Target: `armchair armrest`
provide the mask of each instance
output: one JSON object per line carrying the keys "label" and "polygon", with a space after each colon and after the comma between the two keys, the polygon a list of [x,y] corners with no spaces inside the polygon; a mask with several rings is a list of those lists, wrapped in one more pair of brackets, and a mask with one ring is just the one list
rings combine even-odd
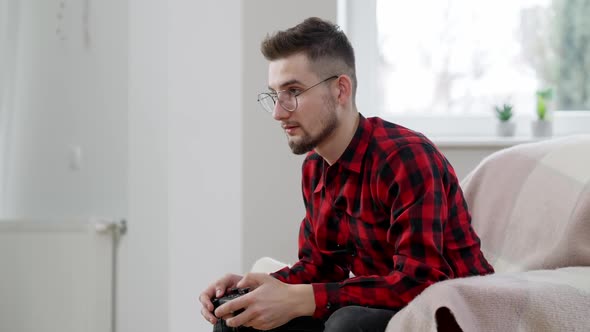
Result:
{"label": "armchair armrest", "polygon": [[454,331],[458,330],[469,331],[582,331],[590,327],[590,267],[568,267],[554,270],[539,270],[523,272],[505,273],[449,280],[432,285],[394,316],[388,325],[386,332],[405,331]]}

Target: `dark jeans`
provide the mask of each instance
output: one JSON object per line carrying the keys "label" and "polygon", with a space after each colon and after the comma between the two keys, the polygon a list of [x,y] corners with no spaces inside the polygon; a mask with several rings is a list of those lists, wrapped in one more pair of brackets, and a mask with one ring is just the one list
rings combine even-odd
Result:
{"label": "dark jeans", "polygon": [[[288,331],[308,332],[383,332],[389,321],[397,311],[391,310],[368,308],[360,306],[349,306],[338,309],[330,316],[326,322],[308,317],[300,317],[295,319],[280,327],[270,330],[273,332],[290,332]],[[260,331],[252,328],[240,327],[235,331],[253,332]]]}

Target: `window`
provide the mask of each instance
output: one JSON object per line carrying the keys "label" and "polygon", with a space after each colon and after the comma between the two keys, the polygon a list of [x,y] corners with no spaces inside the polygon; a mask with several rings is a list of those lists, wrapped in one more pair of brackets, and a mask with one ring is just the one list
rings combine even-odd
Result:
{"label": "window", "polygon": [[[583,111],[570,113],[563,118],[590,118],[590,91],[590,0],[531,0],[511,1],[457,0],[433,1],[371,0],[360,4],[356,1],[340,1],[346,10],[341,13],[339,21],[351,38],[357,54],[357,68],[359,79],[359,110],[363,113],[373,113],[387,118],[406,119],[421,118],[417,123],[431,123],[434,127],[442,125],[441,119],[466,123],[463,119],[484,118],[488,124],[495,105],[506,103],[514,105],[516,117],[530,121],[534,116],[537,90],[551,88],[553,95],[553,107],[561,111]],[[466,134],[469,129],[454,125],[452,132],[436,131],[446,135]],[[590,122],[586,122],[588,128],[570,128],[561,133],[590,131]],[[482,131],[476,124],[474,133]]]}

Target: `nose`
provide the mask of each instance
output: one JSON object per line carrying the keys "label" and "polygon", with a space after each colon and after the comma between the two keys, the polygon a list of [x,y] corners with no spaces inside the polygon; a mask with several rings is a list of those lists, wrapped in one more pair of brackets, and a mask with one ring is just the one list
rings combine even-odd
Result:
{"label": "nose", "polygon": [[273,118],[278,121],[281,121],[290,117],[292,113],[286,110],[277,102],[274,107],[272,114]]}

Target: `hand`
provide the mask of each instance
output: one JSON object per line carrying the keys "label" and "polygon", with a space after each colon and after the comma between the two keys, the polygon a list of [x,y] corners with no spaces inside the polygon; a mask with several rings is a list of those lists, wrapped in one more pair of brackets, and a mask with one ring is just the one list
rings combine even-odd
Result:
{"label": "hand", "polygon": [[255,273],[248,273],[237,285],[238,288],[247,287],[251,289],[249,293],[230,301],[216,309],[217,316],[225,317],[238,310],[243,309],[245,311],[234,317],[226,318],[226,324],[230,327],[246,326],[261,330],[267,330],[278,327],[299,316],[311,316],[315,310],[315,302],[312,285],[292,285],[286,284],[278,280],[267,274]]}
{"label": "hand", "polygon": [[212,324],[214,324],[217,322],[217,318],[213,314],[214,307],[211,300],[214,296],[218,298],[224,295],[227,289],[231,288],[236,287],[237,283],[242,279],[242,276],[237,275],[233,274],[228,274],[223,277],[212,284],[208,287],[200,294],[199,299],[202,305],[201,312],[202,316],[208,321]]}

